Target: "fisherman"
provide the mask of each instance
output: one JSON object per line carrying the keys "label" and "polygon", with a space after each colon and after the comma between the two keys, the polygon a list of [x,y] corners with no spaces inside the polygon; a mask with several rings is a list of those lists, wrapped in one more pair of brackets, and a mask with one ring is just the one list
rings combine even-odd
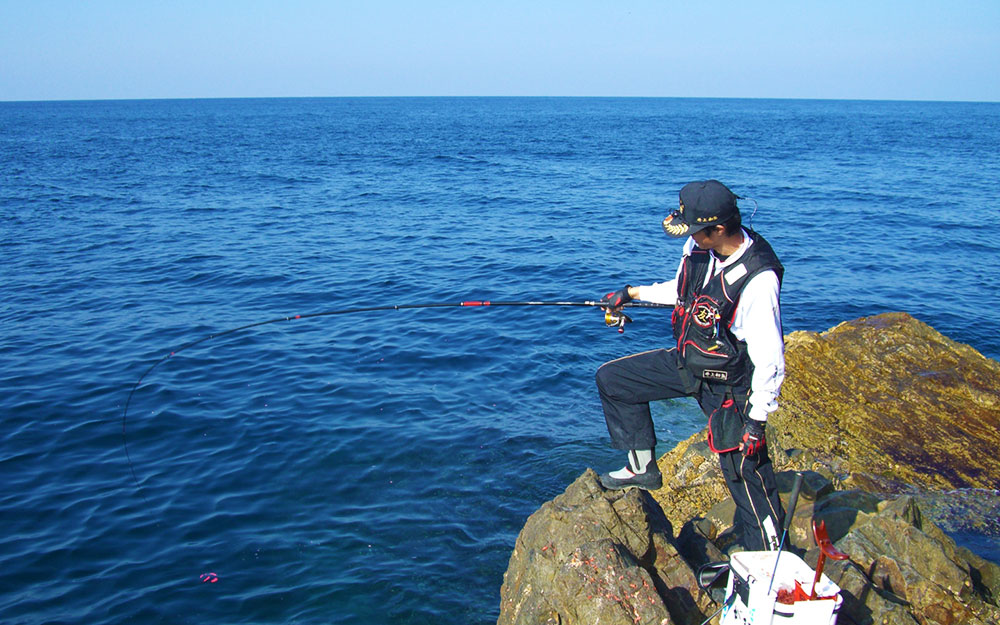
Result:
{"label": "fisherman", "polygon": [[662,221],[663,230],[673,238],[687,237],[675,279],[637,287],[628,285],[601,300],[613,312],[632,300],[675,305],[672,322],[676,345],[667,349],[655,349],[607,362],[597,370],[596,380],[613,448],[627,450],[627,466],[601,476],[601,483],[608,489],[640,488],[659,489],[663,478],[656,462],[656,442],[649,401],[694,396],[708,419],[708,445],[718,455],[727,486],[736,504],[735,530],[744,548],[755,551],[776,548],[778,531],[785,519],[765,441],[765,424],[769,413],[777,409],[777,398],[784,376],[783,334],[780,317],[779,296],[783,268],[768,242],[754,231],[743,227],[735,193],[716,180],[690,182],[679,191],[680,207]]}

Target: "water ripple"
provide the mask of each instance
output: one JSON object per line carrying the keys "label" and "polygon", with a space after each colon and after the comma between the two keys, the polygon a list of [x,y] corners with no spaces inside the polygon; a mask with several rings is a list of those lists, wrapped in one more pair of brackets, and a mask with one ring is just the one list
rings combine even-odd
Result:
{"label": "water ripple", "polygon": [[[753,223],[775,244],[788,269],[782,294],[786,330],[823,330],[847,318],[902,308],[995,359],[1000,340],[989,324],[972,324],[958,311],[1000,308],[982,277],[1000,274],[1000,258],[977,236],[999,171],[997,105],[717,100],[491,99],[121,101],[112,103],[0,103],[0,261],[5,271],[0,307],[1,471],[7,489],[0,496],[0,613],[15,623],[400,623],[483,622],[496,620],[499,588],[513,542],[526,517],[588,467],[613,464],[592,376],[604,360],[669,342],[668,320],[656,311],[639,311],[624,337],[607,330],[593,309],[477,309],[413,310],[281,322],[203,341],[165,360],[137,387],[123,419],[126,397],[140,375],[172,351],[217,332],[262,320],[369,305],[463,300],[594,299],[616,285],[661,279],[674,271],[679,244],[665,241],[658,225],[682,184],[696,177],[718,176],[761,204]],[[704,421],[690,401],[654,404],[659,439],[684,439]],[[927,271],[941,257],[978,271]],[[962,538],[986,551],[981,534]]]}

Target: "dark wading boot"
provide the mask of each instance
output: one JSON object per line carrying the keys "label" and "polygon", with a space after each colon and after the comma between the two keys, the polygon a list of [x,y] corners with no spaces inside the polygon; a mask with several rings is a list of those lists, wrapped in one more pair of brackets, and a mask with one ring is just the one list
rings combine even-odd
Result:
{"label": "dark wading boot", "polygon": [[603,487],[610,490],[619,490],[634,487],[640,488],[646,490],[656,490],[662,487],[662,475],[655,462],[651,462],[644,473],[638,474],[631,473],[631,477],[623,478],[612,477],[609,472],[600,476],[600,481]]}

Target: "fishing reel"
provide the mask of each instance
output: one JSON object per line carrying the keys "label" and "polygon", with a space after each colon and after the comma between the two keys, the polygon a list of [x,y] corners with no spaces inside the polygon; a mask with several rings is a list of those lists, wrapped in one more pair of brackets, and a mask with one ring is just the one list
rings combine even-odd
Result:
{"label": "fishing reel", "polygon": [[605,322],[608,327],[617,327],[619,334],[624,333],[625,324],[633,321],[630,317],[620,310],[616,311],[610,308],[605,308]]}

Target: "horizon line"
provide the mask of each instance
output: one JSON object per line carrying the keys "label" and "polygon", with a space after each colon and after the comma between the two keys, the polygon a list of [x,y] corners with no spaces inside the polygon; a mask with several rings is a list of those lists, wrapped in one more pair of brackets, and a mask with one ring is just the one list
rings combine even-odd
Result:
{"label": "horizon line", "polygon": [[85,98],[43,99],[0,99],[0,104],[131,102],[194,101],[255,100],[284,100],[411,99],[573,99],[690,100],[766,100],[789,101],[843,102],[930,103],[968,104],[996,104],[1000,101],[988,100],[952,100],[876,98],[787,97],[763,96],[683,96],[607,95],[340,95],[336,96],[184,96],[160,97]]}

